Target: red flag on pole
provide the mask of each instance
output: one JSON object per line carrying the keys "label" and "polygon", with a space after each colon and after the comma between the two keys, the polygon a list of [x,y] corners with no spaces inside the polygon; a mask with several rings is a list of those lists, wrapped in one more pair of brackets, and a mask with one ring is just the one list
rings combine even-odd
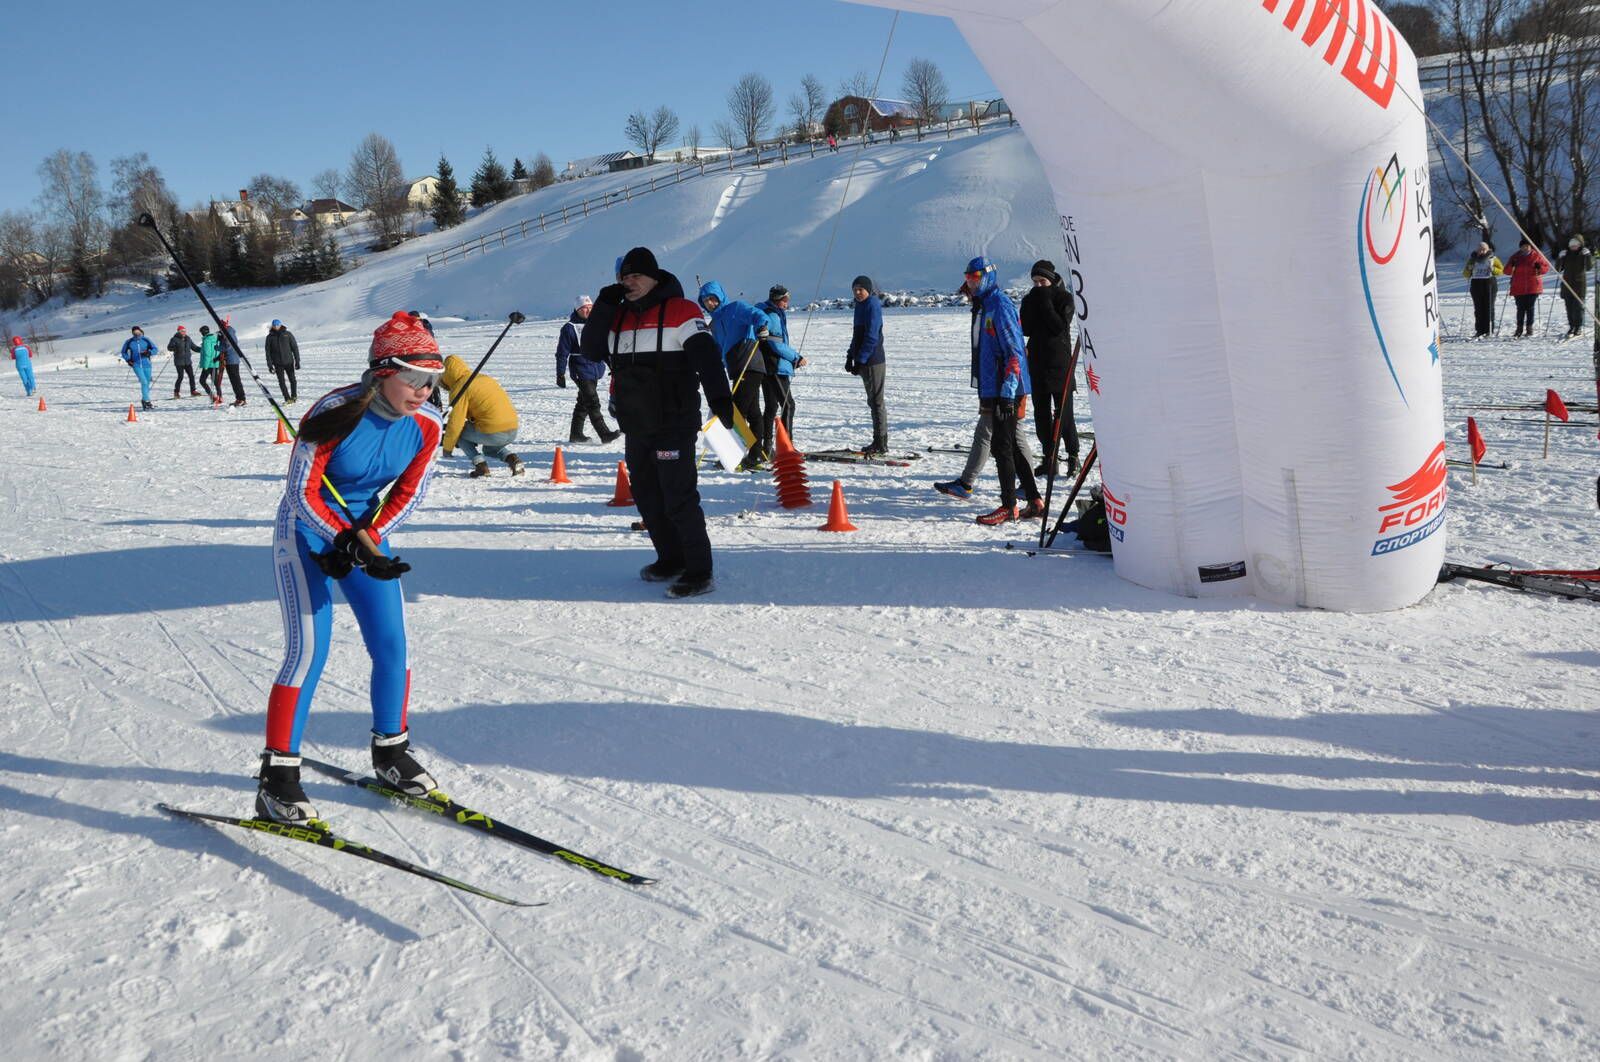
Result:
{"label": "red flag on pole", "polygon": [[1467,431],[1472,463],[1475,467],[1482,460],[1486,452],[1486,444],[1473,417],[1469,417],[1467,421]]}
{"label": "red flag on pole", "polygon": [[1558,393],[1552,389],[1548,389],[1544,407],[1545,412],[1564,422],[1569,421],[1569,414],[1567,408]]}

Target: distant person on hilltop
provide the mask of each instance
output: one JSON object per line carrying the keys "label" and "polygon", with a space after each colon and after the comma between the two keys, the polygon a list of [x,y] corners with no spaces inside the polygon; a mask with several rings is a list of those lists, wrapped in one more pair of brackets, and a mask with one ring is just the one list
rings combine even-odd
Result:
{"label": "distant person on hilltop", "polygon": [[604,361],[585,356],[582,351],[581,335],[594,308],[593,300],[586,294],[576,298],[573,312],[560,331],[556,352],[558,388],[566,388],[569,371],[578,392],[571,416],[568,443],[583,443],[591,440],[584,432],[584,423],[587,418],[603,444],[609,444],[620,436],[621,432],[612,430],[605,421],[598,395],[598,385],[607,370]]}
{"label": "distant person on hilltop", "polygon": [[1079,445],[1073,409],[1074,380],[1068,376],[1072,348],[1070,328],[1075,311],[1074,299],[1050,260],[1039,260],[1031,268],[1032,287],[1023,297],[1019,311],[1021,330],[1027,341],[1029,375],[1033,388],[1036,432],[1046,459],[1034,470],[1035,476],[1056,476],[1058,421],[1060,441],[1065,443],[1069,475],[1078,471]]}
{"label": "distant person on hilltop", "polygon": [[714,279],[700,286],[697,302],[710,316],[711,331],[721,350],[732,387],[732,399],[753,436],[750,447],[739,467],[740,471],[755,471],[769,453],[762,448],[763,438],[771,433],[771,424],[777,410],[769,398],[767,410],[762,410],[762,399],[766,391],[766,362],[758,344],[770,336],[767,315],[748,302],[728,299],[722,285]]}
{"label": "distant person on hilltop", "polygon": [[1505,263],[1504,272],[1512,277],[1510,291],[1516,303],[1516,328],[1514,338],[1532,337],[1536,302],[1544,287],[1543,276],[1551,268],[1548,261],[1525,236],[1519,243],[1519,250]]}
{"label": "distant person on hilltop", "polygon": [[756,307],[768,317],[769,338],[761,342],[766,368],[768,414],[764,420],[764,436],[762,444],[769,456],[774,453],[772,432],[775,419],[781,419],[785,429],[792,437],[795,406],[792,393],[793,374],[807,362],[791,345],[787,321],[787,310],[790,304],[790,292],[783,284],[774,284],[769,290],[768,299]]}
{"label": "distant person on hilltop", "polygon": [[32,397],[36,388],[34,373],[31,362],[32,355],[30,350],[24,343],[21,336],[12,336],[11,341],[11,347],[10,352],[27,397]]}
{"label": "distant person on hilltop", "polygon": [[197,396],[201,393],[196,388],[196,383],[192,360],[192,355],[200,350],[187,333],[185,326],[179,325],[167,345],[167,350],[172,354],[175,373],[173,399],[180,398],[183,380],[186,374],[189,380],[190,396]]}
{"label": "distant person on hilltop", "polygon": [[861,451],[868,456],[880,456],[888,453],[888,418],[884,395],[886,366],[883,339],[882,306],[870,277],[860,274],[852,282],[854,317],[852,338],[846,354],[845,371],[861,378],[866,394],[873,425],[873,440]]}
{"label": "distant person on hilltop", "polygon": [[141,408],[148,411],[154,408],[150,398],[150,391],[152,380],[151,358],[156,349],[151,341],[146,337],[142,328],[136,325],[132,326],[130,338],[123,343],[119,356],[131,367],[139,383],[141,392]]}
{"label": "distant person on hilltop", "polygon": [[1504,271],[1501,261],[1495,256],[1489,243],[1483,240],[1469,257],[1462,275],[1468,279],[1475,317],[1475,338],[1484,338],[1490,335],[1494,326],[1494,307],[1498,286],[1498,278]]}
{"label": "distant person on hilltop", "polygon": [[1556,258],[1555,266],[1561,275],[1563,283],[1561,292],[1568,322],[1567,338],[1577,337],[1582,331],[1584,320],[1584,306],[1587,294],[1587,277],[1593,266],[1593,255],[1587,247],[1582,234],[1574,234]]}
{"label": "distant person on hilltop", "polygon": [[275,372],[285,402],[291,404],[297,401],[297,385],[296,372],[300,367],[300,354],[295,337],[279,319],[271,322],[265,341],[265,354],[268,368]]}

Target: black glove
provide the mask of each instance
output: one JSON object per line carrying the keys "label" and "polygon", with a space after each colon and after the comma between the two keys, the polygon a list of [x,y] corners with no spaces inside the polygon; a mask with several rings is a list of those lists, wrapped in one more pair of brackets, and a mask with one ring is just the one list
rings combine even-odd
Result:
{"label": "black glove", "polygon": [[853,375],[858,374],[859,368],[856,359],[853,355],[847,355],[845,363],[845,371]]}
{"label": "black glove", "polygon": [[626,300],[626,289],[620,282],[602,288],[598,293],[595,300],[597,304],[606,304],[619,305]]}
{"label": "black glove", "polygon": [[559,388],[565,389],[567,386],[567,378],[565,374],[566,373],[558,372],[557,377],[557,384]]}
{"label": "black glove", "polygon": [[365,571],[370,577],[381,580],[392,580],[410,570],[410,565],[395,557],[390,557],[370,548],[354,528],[346,528],[337,535],[333,544],[333,552],[345,554],[352,565]]}
{"label": "black glove", "polygon": [[1017,415],[1017,404],[1015,400],[1002,397],[996,400],[995,411],[995,417],[1013,421]]}
{"label": "black glove", "polygon": [[340,580],[349,575],[354,568],[354,560],[348,553],[340,551],[336,548],[332,548],[325,552],[312,554],[312,558],[325,575],[335,580]]}
{"label": "black glove", "polygon": [[734,426],[734,405],[731,396],[709,400],[711,410],[718,420],[727,428],[731,430]]}

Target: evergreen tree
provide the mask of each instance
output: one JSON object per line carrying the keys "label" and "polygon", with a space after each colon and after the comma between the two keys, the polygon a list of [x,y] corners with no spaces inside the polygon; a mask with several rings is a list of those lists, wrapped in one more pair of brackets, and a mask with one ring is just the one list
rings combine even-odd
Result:
{"label": "evergreen tree", "polygon": [[86,299],[96,292],[97,285],[89,264],[89,255],[86,245],[81,241],[74,241],[70,252],[67,288],[69,295],[77,299]]}
{"label": "evergreen tree", "polygon": [[330,234],[325,240],[322,253],[318,261],[318,266],[320,279],[328,279],[342,275],[345,270],[340,251],[334,236]]}
{"label": "evergreen tree", "polygon": [[277,237],[271,229],[252,224],[245,228],[243,243],[244,264],[242,286],[267,287],[279,285],[279,279],[276,259]]}
{"label": "evergreen tree", "polygon": [[508,198],[511,193],[510,178],[504,167],[496,158],[491,148],[486,148],[483,159],[473,176],[470,195],[471,204],[476,207],[488,206]]}
{"label": "evergreen tree", "polygon": [[529,173],[520,158],[515,158],[513,167],[511,173],[511,178],[515,181],[519,181],[528,179]]}
{"label": "evergreen tree", "polygon": [[437,229],[441,230],[459,225],[465,218],[459,188],[454,178],[453,169],[445,157],[441,154],[436,174],[438,179],[429,208],[429,212]]}

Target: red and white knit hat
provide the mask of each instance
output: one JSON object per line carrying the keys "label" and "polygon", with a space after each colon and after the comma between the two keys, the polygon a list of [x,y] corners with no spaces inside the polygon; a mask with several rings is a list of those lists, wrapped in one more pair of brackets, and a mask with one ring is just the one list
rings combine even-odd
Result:
{"label": "red and white knit hat", "polygon": [[405,311],[398,311],[374,331],[369,353],[369,370],[377,376],[387,376],[404,369],[441,374],[444,366],[437,342],[418,319]]}

